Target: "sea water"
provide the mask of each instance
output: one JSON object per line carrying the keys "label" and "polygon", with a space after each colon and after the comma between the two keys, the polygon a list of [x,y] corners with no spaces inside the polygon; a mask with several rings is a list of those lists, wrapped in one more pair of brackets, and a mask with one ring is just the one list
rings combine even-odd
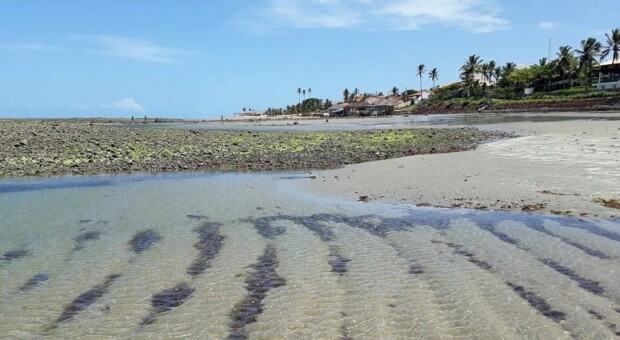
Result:
{"label": "sea water", "polygon": [[23,339],[44,338],[73,339],[77,338],[338,339],[365,339],[456,338],[509,339],[616,338],[620,333],[620,231],[619,221],[511,213],[440,209],[348,201],[311,195],[297,191],[295,182],[315,180],[303,174],[198,174],[194,175],[85,177],[0,182],[0,338]]}

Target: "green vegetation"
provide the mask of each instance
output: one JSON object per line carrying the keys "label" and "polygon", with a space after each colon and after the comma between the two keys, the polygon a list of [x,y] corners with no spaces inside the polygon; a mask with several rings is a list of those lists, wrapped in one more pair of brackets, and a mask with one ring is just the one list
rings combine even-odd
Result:
{"label": "green vegetation", "polygon": [[[543,58],[536,64],[518,68],[515,63],[509,62],[502,66],[497,66],[494,60],[486,62],[478,55],[470,55],[460,68],[460,77],[462,82],[453,84],[436,89],[426,103],[435,104],[493,103],[516,100],[522,101],[531,100],[555,100],[578,99],[620,96],[620,92],[602,91],[590,92],[594,80],[598,75],[596,68],[601,60],[611,55],[613,60],[618,59],[620,52],[620,29],[613,29],[610,34],[606,34],[606,41],[605,45],[591,37],[581,41],[580,48],[574,49],[569,45],[559,47],[554,60]],[[533,88],[534,94],[526,94],[525,88]],[[435,69],[429,74],[434,81],[433,74]],[[418,67],[418,77],[420,71]]]}

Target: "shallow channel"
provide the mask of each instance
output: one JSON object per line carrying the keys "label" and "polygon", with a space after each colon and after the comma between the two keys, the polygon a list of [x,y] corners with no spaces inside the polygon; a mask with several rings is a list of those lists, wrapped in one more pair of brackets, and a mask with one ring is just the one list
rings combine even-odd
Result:
{"label": "shallow channel", "polygon": [[149,338],[268,339],[278,338],[355,339],[438,338],[593,338],[610,339],[620,335],[620,223],[616,220],[586,219],[514,213],[443,209],[345,201],[296,192],[294,181],[312,181],[306,174],[210,174],[83,177],[0,182],[0,338]]}

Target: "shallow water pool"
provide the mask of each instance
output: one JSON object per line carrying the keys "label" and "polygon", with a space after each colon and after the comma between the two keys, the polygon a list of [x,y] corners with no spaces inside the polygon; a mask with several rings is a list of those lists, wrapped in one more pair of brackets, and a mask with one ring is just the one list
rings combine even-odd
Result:
{"label": "shallow water pool", "polygon": [[552,216],[426,208],[346,201],[311,196],[295,190],[294,181],[312,180],[301,174],[238,174],[91,177],[0,182],[0,338],[188,338],[271,339],[275,338],[366,339],[447,338],[615,338],[620,332],[620,223],[609,220],[564,218]]}

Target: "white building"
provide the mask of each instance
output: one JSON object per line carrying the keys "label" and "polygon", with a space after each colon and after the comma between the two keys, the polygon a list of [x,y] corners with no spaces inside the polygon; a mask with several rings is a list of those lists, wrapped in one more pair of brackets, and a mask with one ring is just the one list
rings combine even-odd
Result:
{"label": "white building", "polygon": [[598,90],[620,90],[620,58],[614,61],[610,60],[603,62],[599,65],[599,77],[598,82],[596,86]]}

